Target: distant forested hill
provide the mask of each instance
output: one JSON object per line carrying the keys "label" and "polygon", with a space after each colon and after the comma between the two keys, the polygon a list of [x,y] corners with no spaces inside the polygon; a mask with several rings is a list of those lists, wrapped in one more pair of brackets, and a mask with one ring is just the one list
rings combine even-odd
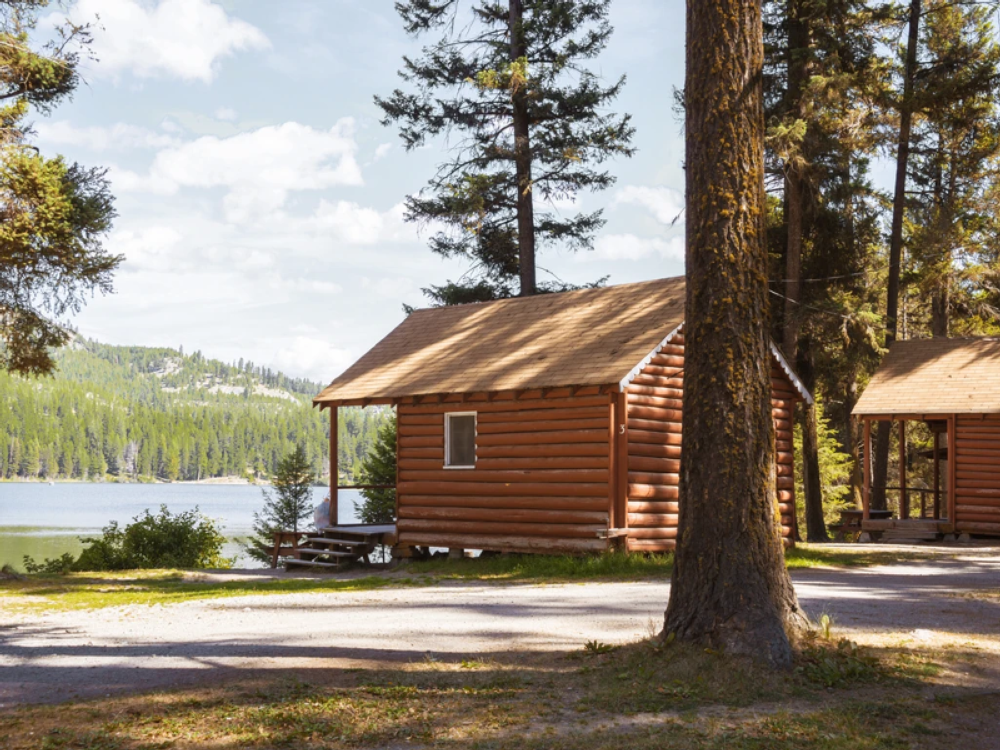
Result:
{"label": "distant forested hill", "polygon": [[[199,351],[185,356],[182,349],[110,346],[79,338],[58,354],[59,371],[55,378],[27,379],[0,372],[0,478],[114,480],[193,480],[229,476],[267,477],[284,454],[301,442],[318,476],[328,474],[329,416],[311,408],[311,399],[323,386],[241,360],[231,364],[205,358]],[[341,408],[338,435],[341,472],[349,478],[375,438],[379,424],[389,415],[388,410]]]}

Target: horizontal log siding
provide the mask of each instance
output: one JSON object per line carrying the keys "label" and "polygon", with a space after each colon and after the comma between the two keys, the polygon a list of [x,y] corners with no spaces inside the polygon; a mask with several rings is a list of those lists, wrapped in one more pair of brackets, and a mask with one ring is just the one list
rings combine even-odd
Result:
{"label": "horizontal log siding", "polygon": [[957,531],[978,534],[1000,535],[1000,415],[959,415],[956,420],[956,485],[955,522]]}
{"label": "horizontal log siding", "polygon": [[[609,528],[609,415],[611,397],[595,388],[514,394],[471,394],[464,398],[449,396],[436,403],[404,403],[397,406],[399,424],[398,527],[399,544],[529,552],[586,552],[606,549],[607,541],[597,536]],[[475,469],[444,469],[444,413],[477,411],[477,460]]]}
{"label": "horizontal log siding", "polygon": [[678,491],[681,451],[681,431],[684,352],[682,336],[678,335],[657,354],[629,384],[626,394],[628,420],[627,547],[629,551],[660,552],[675,548],[678,522]]}
{"label": "horizontal log siding", "polygon": [[[684,351],[683,336],[677,336],[668,343],[633,380],[627,390],[628,418],[628,485],[627,489],[628,527],[627,547],[630,551],[661,552],[675,549],[678,520],[679,477],[681,454],[681,418]],[[783,371],[775,364],[772,368],[772,406],[776,430],[776,457],[777,491],[784,535],[787,543],[793,538],[794,516],[794,473],[792,438],[792,411],[799,396]]]}

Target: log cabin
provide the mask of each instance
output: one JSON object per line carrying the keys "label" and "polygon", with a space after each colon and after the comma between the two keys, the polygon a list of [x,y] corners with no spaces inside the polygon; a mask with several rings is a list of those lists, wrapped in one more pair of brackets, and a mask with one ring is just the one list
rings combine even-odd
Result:
{"label": "log cabin", "polygon": [[[397,545],[402,548],[427,547],[549,553],[598,552],[616,543],[631,551],[661,552],[673,549],[677,535],[679,474],[681,457],[685,280],[677,278],[415,311],[313,400],[316,407],[331,408],[331,439],[336,441],[336,406],[394,404],[398,418]],[[776,507],[786,544],[792,544],[795,529],[792,418],[795,403],[812,398],[772,343],[771,383],[776,445]],[[336,442],[331,447],[331,503],[336,505],[338,481]]]}
{"label": "log cabin", "polygon": [[[862,530],[902,538],[933,538],[942,534],[961,533],[1000,536],[1000,338],[933,339],[897,340],[892,345],[852,412],[863,421],[863,507]],[[898,431],[897,486],[884,488],[895,494],[897,518],[872,519],[871,496],[873,491],[872,424],[895,421]],[[932,460],[932,479],[929,487],[914,487],[907,479],[908,467],[917,453]],[[925,424],[933,437],[930,451],[914,451],[908,447],[907,425],[916,422]]]}

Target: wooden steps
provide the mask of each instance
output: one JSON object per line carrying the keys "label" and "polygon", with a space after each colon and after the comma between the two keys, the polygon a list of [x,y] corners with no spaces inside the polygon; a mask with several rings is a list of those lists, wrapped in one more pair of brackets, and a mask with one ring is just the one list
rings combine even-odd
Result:
{"label": "wooden steps", "polygon": [[941,521],[930,519],[911,518],[909,519],[889,519],[877,521],[864,521],[861,526],[867,531],[876,532],[880,543],[904,544],[909,543],[922,543],[939,541],[943,534]]}
{"label": "wooden steps", "polygon": [[368,564],[368,556],[384,540],[386,533],[382,527],[367,527],[363,526],[351,527],[338,526],[325,528],[306,537],[304,544],[309,545],[298,548],[295,557],[285,559],[286,571],[298,568],[316,568],[337,570],[361,560]]}

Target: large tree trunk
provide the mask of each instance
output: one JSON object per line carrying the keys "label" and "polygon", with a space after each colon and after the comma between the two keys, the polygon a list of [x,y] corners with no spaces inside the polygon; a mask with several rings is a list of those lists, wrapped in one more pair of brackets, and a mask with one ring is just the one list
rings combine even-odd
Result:
{"label": "large tree trunk", "polygon": [[687,274],[683,432],[679,534],[664,632],[683,640],[708,644],[732,654],[748,655],[780,668],[792,665],[791,635],[805,622],[784,564],[780,519],[775,498],[774,433],[771,412],[767,318],[767,258],[765,240],[762,79],[763,45],[760,5],[753,0],[687,0],[686,139]]}
{"label": "large tree trunk", "polygon": [[[517,216],[520,282],[520,295],[525,296],[536,294],[535,241],[533,209],[532,176],[532,160],[530,148],[527,92],[523,86],[513,90],[512,95],[514,150],[517,190]],[[510,58],[512,63],[527,56],[522,25],[523,11],[523,0],[509,0],[510,47]]]}
{"label": "large tree trunk", "polygon": [[[887,346],[896,339],[898,330],[900,277],[902,260],[902,232],[906,199],[906,184],[911,132],[913,87],[915,78],[921,9],[921,0],[911,0],[907,47],[904,69],[903,94],[900,106],[900,125],[897,152],[892,219],[890,237],[890,249],[887,300],[886,331],[885,341]],[[878,425],[874,457],[875,461],[871,503],[871,508],[882,510],[887,507],[885,486],[887,480],[891,422],[880,421]]]}

